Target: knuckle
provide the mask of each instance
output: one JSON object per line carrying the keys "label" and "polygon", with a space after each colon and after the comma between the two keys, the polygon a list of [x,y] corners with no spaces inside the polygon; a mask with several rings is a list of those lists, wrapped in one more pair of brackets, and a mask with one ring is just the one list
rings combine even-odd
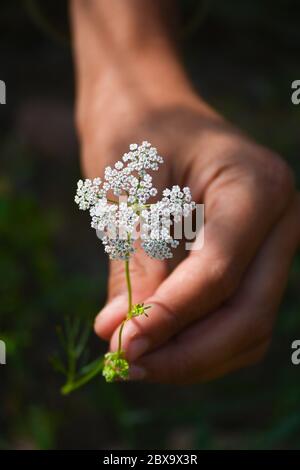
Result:
{"label": "knuckle", "polygon": [[273,152],[265,151],[264,160],[264,168],[265,184],[267,184],[269,189],[272,193],[278,197],[289,196],[294,192],[295,186],[294,176],[292,171],[287,163],[283,159]]}
{"label": "knuckle", "polygon": [[159,298],[156,296],[147,298],[147,304],[151,306],[149,314],[152,320],[150,323],[147,318],[143,317],[135,318],[131,320],[136,327],[138,336],[144,336],[148,337],[151,343],[152,347],[156,347],[160,346],[170,338],[172,337],[174,342],[177,341],[176,333],[182,330],[185,323],[183,316],[176,309],[172,308]]}
{"label": "knuckle", "polygon": [[184,323],[184,319],[182,315],[174,308],[168,303],[157,296],[153,298],[152,302],[150,297],[149,303],[152,305],[157,305],[159,309],[160,315],[160,317],[165,319],[165,321],[166,327],[171,328],[173,332],[174,331],[178,331],[182,328]]}
{"label": "knuckle", "polygon": [[218,297],[225,299],[229,298],[233,293],[236,288],[238,281],[238,275],[237,270],[232,262],[218,258],[215,262],[211,264],[208,274],[207,278],[211,288],[213,292],[218,292]]}

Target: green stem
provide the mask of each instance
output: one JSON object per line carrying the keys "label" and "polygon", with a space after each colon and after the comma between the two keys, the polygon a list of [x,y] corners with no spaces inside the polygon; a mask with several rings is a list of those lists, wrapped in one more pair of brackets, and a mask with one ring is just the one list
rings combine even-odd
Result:
{"label": "green stem", "polygon": [[69,355],[69,365],[68,372],[69,370],[68,377],[68,381],[72,382],[75,375],[76,367],[76,362],[75,357],[72,350],[71,352],[70,350]]}
{"label": "green stem", "polygon": [[126,260],[125,263],[125,267],[126,279],[128,294],[128,313],[130,313],[132,309],[132,290],[130,274],[129,267],[129,260]]}
{"label": "green stem", "polygon": [[122,334],[125,323],[130,319],[130,314],[132,310],[132,288],[130,275],[129,264],[129,260],[125,260],[125,270],[126,280],[128,295],[128,311],[127,316],[123,321],[120,327],[118,341],[118,353],[120,354],[122,350]]}
{"label": "green stem", "polygon": [[118,353],[120,356],[122,349],[122,334],[124,326],[127,320],[127,317],[121,324],[118,337]]}
{"label": "green stem", "polygon": [[69,381],[62,387],[61,392],[64,396],[79,388],[88,382],[93,378],[99,373],[100,373],[103,368],[103,362],[104,361],[100,360],[97,366],[88,373],[85,375],[74,381],[73,380]]}

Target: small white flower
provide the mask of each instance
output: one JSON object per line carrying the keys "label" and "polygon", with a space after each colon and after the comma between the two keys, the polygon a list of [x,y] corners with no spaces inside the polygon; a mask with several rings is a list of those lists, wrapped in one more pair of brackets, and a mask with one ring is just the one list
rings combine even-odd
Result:
{"label": "small white flower", "polygon": [[151,147],[151,144],[147,141],[143,141],[142,144],[143,147],[147,148]]}
{"label": "small white flower", "polygon": [[150,194],[150,196],[156,196],[157,194],[157,189],[155,188],[151,188],[149,192]]}
{"label": "small white flower", "polygon": [[133,143],[135,144],[130,144],[130,147],[129,147],[131,151],[133,151],[137,149],[138,148],[137,144]]}
{"label": "small white flower", "polygon": [[101,178],[97,178],[92,181],[89,179],[84,180],[86,181],[79,180],[77,184],[77,191],[75,197],[75,202],[79,205],[79,209],[84,210],[88,209],[97,202],[99,194],[101,194],[99,190],[99,186],[101,183]]}
{"label": "small white flower", "polygon": [[118,170],[122,169],[124,165],[123,164],[121,161],[119,161],[115,163],[115,168]]}

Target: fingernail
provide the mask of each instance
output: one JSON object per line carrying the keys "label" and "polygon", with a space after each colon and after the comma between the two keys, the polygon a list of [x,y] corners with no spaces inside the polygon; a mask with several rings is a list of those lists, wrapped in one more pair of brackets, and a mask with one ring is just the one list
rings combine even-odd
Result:
{"label": "fingernail", "polygon": [[136,381],[145,379],[147,374],[146,370],[143,367],[135,365],[130,365],[129,374],[129,380],[136,380]]}
{"label": "fingernail", "polygon": [[150,346],[150,341],[145,337],[139,337],[139,338],[132,340],[129,344],[126,351],[126,357],[127,355],[129,361],[134,361],[148,350]]}

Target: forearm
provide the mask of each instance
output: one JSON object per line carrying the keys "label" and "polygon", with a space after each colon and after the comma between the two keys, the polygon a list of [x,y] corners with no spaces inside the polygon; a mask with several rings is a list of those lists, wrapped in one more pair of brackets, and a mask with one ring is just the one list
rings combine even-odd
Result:
{"label": "forearm", "polygon": [[[76,118],[81,147],[81,159],[83,172],[89,177],[101,174],[104,166],[111,164],[129,143],[148,140],[161,149],[164,154],[169,156],[177,154],[180,147],[184,146],[194,132],[201,135],[201,130],[209,129],[211,119],[216,119],[216,115],[194,90],[179,57],[175,39],[176,14],[174,0],[70,0],[76,83]],[[189,128],[196,115],[198,122],[193,131]]]}
{"label": "forearm", "polygon": [[193,94],[192,88],[179,59],[175,40],[176,32],[176,15],[174,2],[170,0],[154,1],[150,0],[87,0],[72,0],[70,1],[78,98],[84,100],[85,95],[90,93],[94,89],[112,86],[136,94],[143,93],[143,98],[155,103],[162,101],[173,100],[175,91],[178,101],[182,95],[189,93]]}

